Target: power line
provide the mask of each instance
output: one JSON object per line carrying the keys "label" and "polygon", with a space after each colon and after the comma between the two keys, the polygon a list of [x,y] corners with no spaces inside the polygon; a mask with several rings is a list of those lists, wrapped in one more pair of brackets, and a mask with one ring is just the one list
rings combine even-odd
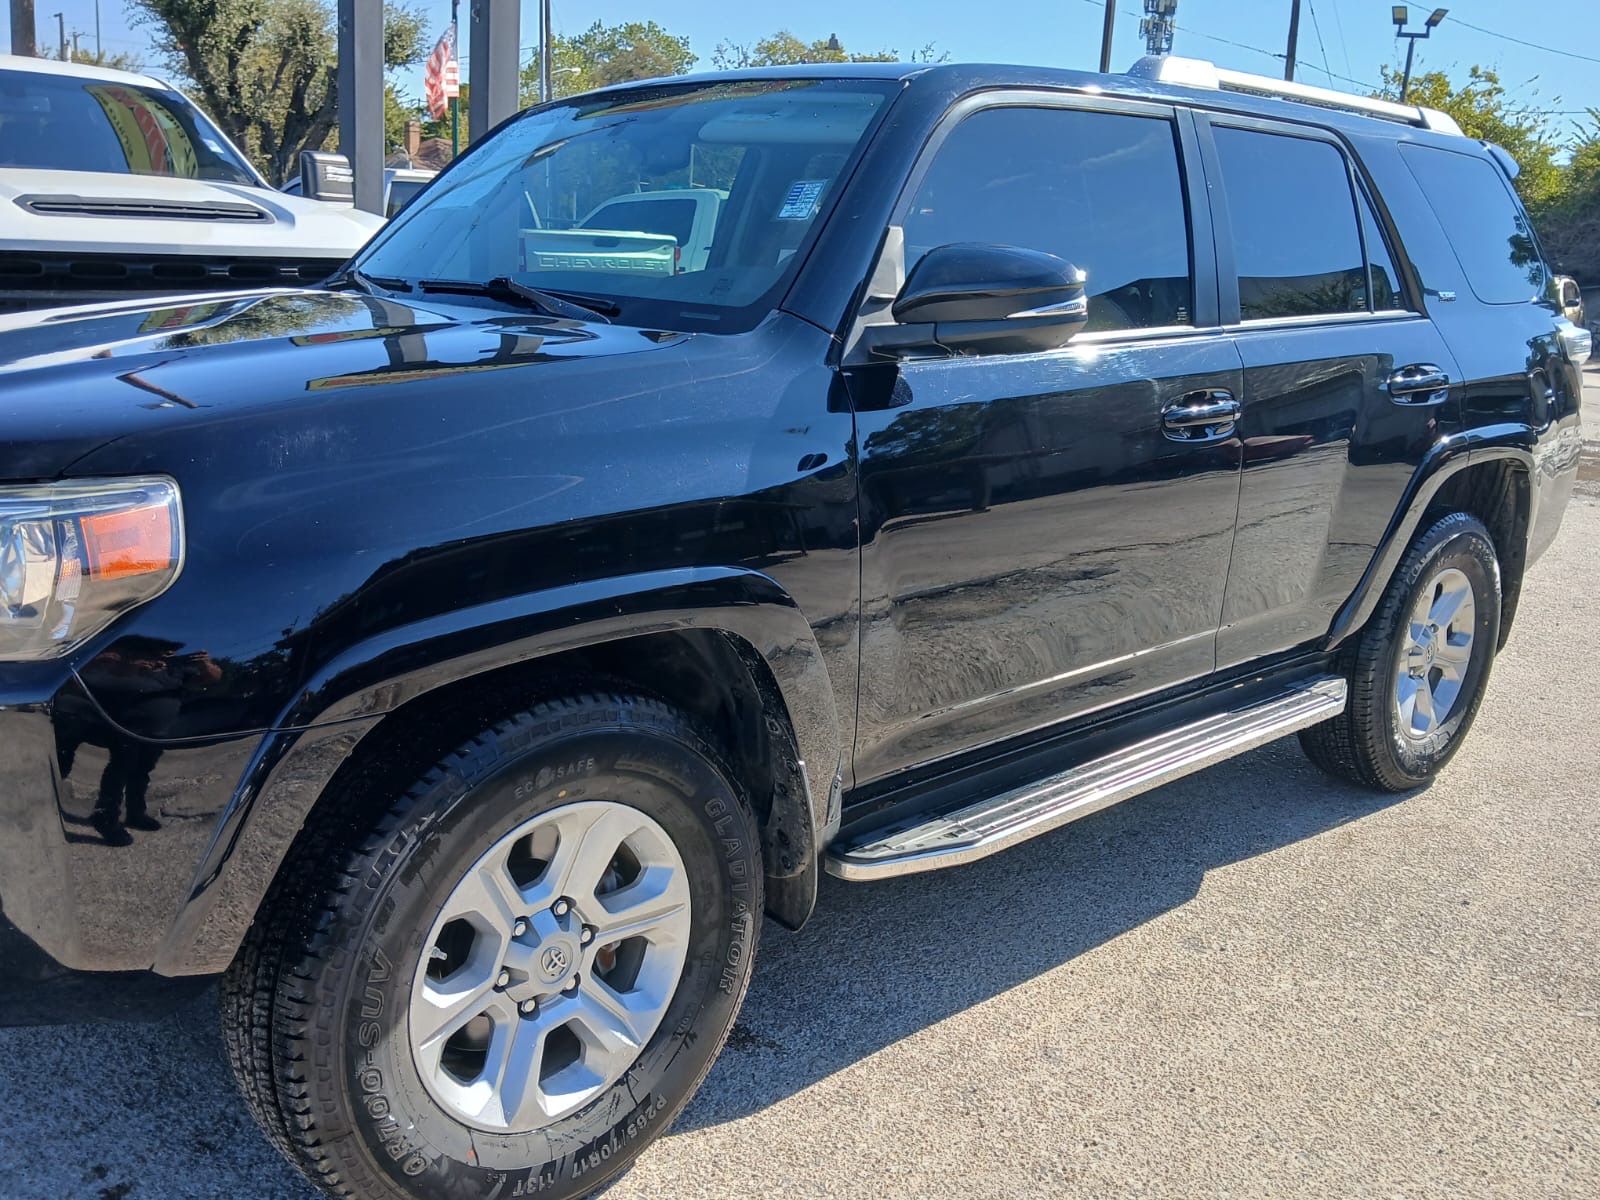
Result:
{"label": "power line", "polygon": [[1593,63],[1600,63],[1600,57],[1589,56],[1539,43],[1528,41],[1475,25],[1463,20],[1452,18],[1451,25],[1460,25],[1486,35],[1545,52]]}
{"label": "power line", "polygon": [[[1285,54],[1210,33],[1179,24],[1174,29],[1186,34],[1262,55],[1281,62],[1287,58]],[[1331,79],[1335,79],[1374,91],[1378,85],[1363,80],[1329,71],[1325,67],[1322,72]],[[1102,0],[1083,0],[1083,2],[1099,9],[1103,8]],[[1125,9],[1118,10],[1126,16],[1136,17],[1142,14]]]}
{"label": "power line", "polygon": [[1320,24],[1315,9],[1314,0],[1308,0],[1308,4],[1315,34],[1317,39],[1319,50],[1322,56],[1324,73],[1330,77],[1332,74],[1329,68],[1326,50],[1320,30]]}
{"label": "power line", "polygon": [[1353,67],[1350,61],[1348,43],[1343,30],[1339,4],[1335,2],[1333,9],[1335,24],[1341,47],[1345,67],[1347,72],[1353,71]]}

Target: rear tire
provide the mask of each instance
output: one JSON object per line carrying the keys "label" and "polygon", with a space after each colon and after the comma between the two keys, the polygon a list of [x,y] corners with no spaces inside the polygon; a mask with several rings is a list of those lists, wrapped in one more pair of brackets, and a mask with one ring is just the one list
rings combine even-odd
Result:
{"label": "rear tire", "polygon": [[1379,791],[1402,792],[1424,785],[1454,756],[1476,716],[1490,673],[1498,641],[1501,609],[1500,571],[1492,540],[1478,518],[1455,512],[1439,520],[1417,537],[1398,567],[1368,625],[1340,658],[1350,686],[1347,707],[1341,715],[1301,732],[1300,742],[1311,760],[1330,775]]}
{"label": "rear tire", "polygon": [[271,1140],[328,1195],[350,1200],[444,1200],[469,1195],[584,1197],[624,1170],[688,1103],[724,1044],[748,985],[762,912],[762,870],[756,821],[716,747],[675,710],[650,698],[591,695],[544,705],[504,722],[464,745],[398,798],[365,797],[317,819],[282,870],[253,931],[223,983],[222,1012],[229,1056],[248,1104]]}

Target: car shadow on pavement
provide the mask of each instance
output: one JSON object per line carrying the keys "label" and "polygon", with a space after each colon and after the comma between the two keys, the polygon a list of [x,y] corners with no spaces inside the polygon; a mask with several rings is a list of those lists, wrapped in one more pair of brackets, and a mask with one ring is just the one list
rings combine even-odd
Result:
{"label": "car shadow on pavement", "polygon": [[852,885],[825,876],[816,914],[798,935],[767,922],[748,999],[723,1055],[701,1091],[672,1128],[679,1133],[747,1117],[918,1031],[1041,975],[1193,899],[1208,871],[1312,837],[1407,799],[1364,791],[1330,780],[1303,758],[1294,739],[1287,739],[969,866],[881,883]]}
{"label": "car shadow on pavement", "polygon": [[[1324,778],[1287,739],[968,867],[871,885],[825,880],[816,916],[798,935],[767,923],[749,996],[725,1053],[672,1132],[707,1128],[760,1111],[907,1036],[1059,966],[1193,899],[1208,871],[1312,837],[1406,799],[1365,793]],[[7,1200],[134,1200],[147,1194],[173,1200],[247,1194],[254,1200],[313,1200],[317,1193],[273,1150],[251,1121],[227,1073],[212,991],[155,1023],[0,1029],[0,1194]]]}

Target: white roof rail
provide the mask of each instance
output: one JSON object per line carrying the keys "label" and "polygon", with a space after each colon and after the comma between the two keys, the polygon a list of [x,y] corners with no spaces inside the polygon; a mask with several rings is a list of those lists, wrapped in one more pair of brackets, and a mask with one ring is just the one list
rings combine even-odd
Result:
{"label": "white roof rail", "polygon": [[1210,61],[1168,55],[1142,57],[1126,73],[1133,78],[1212,90],[1221,90],[1287,99],[1377,117],[1447,134],[1462,135],[1463,131],[1449,114],[1429,108],[1401,104],[1219,67]]}

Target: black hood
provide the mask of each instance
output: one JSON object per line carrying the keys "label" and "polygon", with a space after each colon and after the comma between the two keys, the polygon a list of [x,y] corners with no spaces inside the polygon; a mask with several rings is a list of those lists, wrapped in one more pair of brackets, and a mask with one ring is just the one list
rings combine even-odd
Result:
{"label": "black hood", "polygon": [[96,305],[0,318],[0,423],[7,449],[0,453],[0,479],[50,478],[107,441],[152,429],[182,413],[225,417],[269,406],[335,404],[352,390],[434,383],[443,400],[473,377],[565,360],[610,358],[682,340],[684,335],[548,317],[469,301],[443,303],[401,301],[353,292],[276,291]]}

